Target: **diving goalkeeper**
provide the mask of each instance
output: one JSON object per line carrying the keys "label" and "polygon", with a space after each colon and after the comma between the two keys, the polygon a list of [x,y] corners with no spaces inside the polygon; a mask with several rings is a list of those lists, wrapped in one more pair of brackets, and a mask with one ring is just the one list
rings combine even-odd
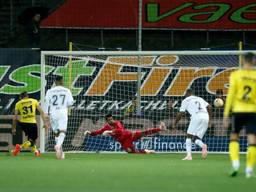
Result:
{"label": "diving goalkeeper", "polygon": [[132,131],[125,129],[121,122],[119,121],[114,120],[111,114],[109,114],[105,116],[106,123],[101,129],[94,131],[85,131],[84,133],[85,137],[87,135],[93,136],[102,135],[106,136],[108,135],[112,137],[121,144],[122,148],[128,153],[147,154],[156,152],[153,150],[147,150],[149,149],[141,150],[136,150],[134,145],[133,142],[138,140],[144,136],[152,135],[153,134],[166,130],[166,125],[162,122],[161,121],[159,128],[153,128],[142,131]]}

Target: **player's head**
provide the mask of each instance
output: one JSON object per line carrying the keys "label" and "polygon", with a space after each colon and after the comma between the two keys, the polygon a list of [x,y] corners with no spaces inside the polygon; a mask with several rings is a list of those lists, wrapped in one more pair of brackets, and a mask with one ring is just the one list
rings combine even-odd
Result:
{"label": "player's head", "polygon": [[194,90],[190,88],[186,91],[185,97],[190,97],[188,96],[194,95]]}
{"label": "player's head", "polygon": [[63,76],[57,75],[59,76],[56,76],[55,80],[55,84],[58,85],[63,85],[64,84],[63,80]]}
{"label": "player's head", "polygon": [[252,66],[253,68],[256,62],[255,61],[256,57],[253,53],[249,52],[250,53],[246,53],[243,57],[243,68],[248,69],[252,68]]}
{"label": "player's head", "polygon": [[30,97],[29,96],[27,92],[28,91],[24,91],[20,93],[19,98],[22,99]]}
{"label": "player's head", "polygon": [[114,121],[112,114],[107,114],[105,117],[106,122],[111,125],[115,122]]}
{"label": "player's head", "polygon": [[34,21],[39,22],[41,19],[41,15],[38,13],[36,13],[33,17],[33,19]]}

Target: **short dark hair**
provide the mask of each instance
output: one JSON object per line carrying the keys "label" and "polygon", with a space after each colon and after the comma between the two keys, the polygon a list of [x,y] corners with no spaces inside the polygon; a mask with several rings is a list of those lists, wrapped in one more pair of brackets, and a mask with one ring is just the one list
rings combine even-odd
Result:
{"label": "short dark hair", "polygon": [[27,91],[24,91],[20,93],[19,97],[22,99],[26,97],[28,97],[28,95]]}
{"label": "short dark hair", "polygon": [[193,89],[192,88],[189,88],[188,90],[187,88],[186,95],[193,95],[195,93]]}
{"label": "short dark hair", "polygon": [[244,60],[245,61],[249,63],[253,63],[256,58],[255,59],[255,54],[251,53],[253,52],[249,52],[247,53],[243,56]]}
{"label": "short dark hair", "polygon": [[108,113],[110,114],[105,115],[105,117],[106,121],[109,117],[112,117],[112,114]]}
{"label": "short dark hair", "polygon": [[62,81],[63,80],[63,76],[59,75],[57,77],[56,75],[55,81]]}

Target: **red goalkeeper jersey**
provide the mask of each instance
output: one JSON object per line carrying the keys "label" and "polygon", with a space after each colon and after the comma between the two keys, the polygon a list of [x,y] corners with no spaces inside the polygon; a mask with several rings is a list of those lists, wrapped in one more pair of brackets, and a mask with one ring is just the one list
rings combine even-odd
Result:
{"label": "red goalkeeper jersey", "polygon": [[114,132],[110,134],[114,139],[122,143],[125,140],[130,139],[128,138],[132,137],[132,132],[128,130],[126,130],[120,121],[115,121],[113,125],[105,124],[101,129],[94,131],[91,132],[91,135],[94,136],[102,134],[103,132],[109,130],[113,131]]}

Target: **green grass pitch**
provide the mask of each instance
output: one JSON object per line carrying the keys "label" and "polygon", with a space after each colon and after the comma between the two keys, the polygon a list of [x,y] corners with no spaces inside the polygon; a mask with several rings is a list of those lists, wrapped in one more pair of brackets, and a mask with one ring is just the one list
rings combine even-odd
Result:
{"label": "green grass pitch", "polygon": [[[57,192],[115,192],[119,191],[130,192],[160,192],[162,191],[179,192],[251,192],[256,191],[256,178],[246,179],[243,173],[244,166],[242,167],[241,172],[238,177],[234,178],[228,177],[230,165],[229,160],[227,155],[216,155],[210,154],[207,160],[202,160],[199,154],[194,155],[193,161],[180,161],[185,154],[160,154],[144,155],[122,154],[66,154],[66,160],[56,160],[54,154],[44,154],[38,158],[34,157],[33,154],[25,153],[21,154],[17,157],[7,156],[3,153],[0,153],[0,192],[48,192],[52,191]],[[245,157],[243,154],[242,159],[242,164],[244,165]]]}

